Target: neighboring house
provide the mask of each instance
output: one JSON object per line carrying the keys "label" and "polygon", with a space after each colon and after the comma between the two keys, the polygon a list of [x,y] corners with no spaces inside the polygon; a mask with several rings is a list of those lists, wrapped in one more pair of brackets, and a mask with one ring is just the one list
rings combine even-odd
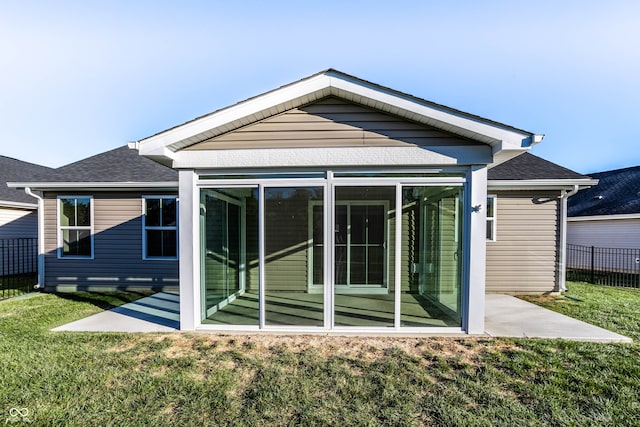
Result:
{"label": "neighboring house", "polygon": [[599,184],[577,194],[569,199],[568,237],[568,243],[576,245],[610,248],[627,248],[636,249],[640,248],[640,166],[589,174],[600,182]]}
{"label": "neighboring house", "polygon": [[7,276],[16,274],[33,273],[37,270],[38,265],[36,260],[38,229],[38,205],[35,199],[27,194],[21,189],[10,188],[5,184],[10,181],[31,181],[50,171],[50,168],[22,161],[8,157],[0,156],[0,276]]}
{"label": "neighboring house", "polygon": [[50,168],[22,161],[8,157],[0,156],[0,239],[31,238],[37,238],[38,232],[37,210],[38,206],[36,200],[21,189],[9,188],[6,183],[12,181],[32,181],[37,179],[41,176],[50,172]]}
{"label": "neighboring house", "polygon": [[47,290],[166,285],[179,283],[181,330],[388,333],[450,332],[483,333],[485,292],[531,293],[556,292],[563,287],[565,197],[595,181],[526,153],[542,136],[433,103],[331,69],[204,116],[131,144],[138,152],[123,147],[65,167],[41,182],[17,182],[10,185],[29,188],[44,196],[46,263],[42,279]]}

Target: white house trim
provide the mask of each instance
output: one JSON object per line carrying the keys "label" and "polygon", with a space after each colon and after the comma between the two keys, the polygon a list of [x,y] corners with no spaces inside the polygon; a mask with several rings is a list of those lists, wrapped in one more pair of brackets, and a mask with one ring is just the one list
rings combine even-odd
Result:
{"label": "white house trim", "polygon": [[501,190],[505,191],[512,190],[521,190],[525,189],[532,190],[562,190],[571,189],[576,185],[580,186],[581,189],[590,187],[598,184],[598,180],[590,179],[540,179],[536,180],[488,180],[487,184],[490,191],[494,191]]}
{"label": "white house trim", "polygon": [[8,188],[25,188],[54,190],[58,189],[63,190],[69,189],[98,190],[108,191],[115,189],[126,189],[130,190],[143,189],[173,189],[178,188],[178,181],[159,181],[157,182],[7,182]]}
{"label": "white house trim", "polygon": [[491,154],[489,148],[485,146],[432,147],[428,149],[417,147],[361,147],[285,149],[222,150],[208,151],[181,151],[174,154],[173,167],[178,169],[185,168],[243,168],[274,167],[282,168],[289,167],[360,167],[386,165],[393,166],[480,164],[487,164],[491,162]]}
{"label": "white house trim", "polygon": [[38,209],[38,204],[35,204],[20,202],[4,201],[0,200],[0,207],[12,208],[21,209],[26,209],[33,210]]}

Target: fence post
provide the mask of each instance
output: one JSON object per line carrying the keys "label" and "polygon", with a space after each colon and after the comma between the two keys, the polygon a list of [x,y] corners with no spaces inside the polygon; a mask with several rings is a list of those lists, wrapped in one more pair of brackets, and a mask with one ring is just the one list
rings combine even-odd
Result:
{"label": "fence post", "polygon": [[590,283],[596,284],[595,283],[595,273],[594,269],[595,261],[595,247],[591,245],[591,251],[590,270]]}

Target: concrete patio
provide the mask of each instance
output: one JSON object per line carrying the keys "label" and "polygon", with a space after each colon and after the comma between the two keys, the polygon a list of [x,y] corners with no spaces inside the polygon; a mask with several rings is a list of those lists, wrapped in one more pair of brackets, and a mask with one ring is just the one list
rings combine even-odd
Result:
{"label": "concrete patio", "polygon": [[[608,342],[631,342],[632,340],[624,336],[557,313],[508,295],[492,294],[486,297],[485,336],[527,338],[555,338],[579,341]],[[53,329],[55,331],[127,332],[174,332],[179,330],[179,294],[175,292],[161,292],[153,295]]]}

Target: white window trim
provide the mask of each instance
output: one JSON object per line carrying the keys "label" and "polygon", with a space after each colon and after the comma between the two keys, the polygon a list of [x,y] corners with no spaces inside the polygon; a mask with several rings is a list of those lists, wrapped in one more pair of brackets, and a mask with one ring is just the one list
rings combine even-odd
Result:
{"label": "white window trim", "polygon": [[[142,260],[149,261],[162,261],[179,260],[179,233],[178,229],[179,219],[179,197],[176,195],[142,195]],[[176,226],[146,226],[146,199],[176,199]],[[176,230],[176,256],[171,257],[167,256],[147,256],[147,240],[146,231],[149,230]]]}
{"label": "white window trim", "polygon": [[[95,221],[94,210],[94,199],[92,195],[58,195],[56,201],[56,217],[57,239],[57,259],[73,259],[94,260],[94,225]],[[90,208],[90,226],[61,226],[60,219],[61,221],[61,199],[79,199],[81,198],[89,198]],[[64,255],[62,250],[63,244],[63,230],[90,230],[90,240],[91,252],[89,256],[83,255]]]}
{"label": "white window trim", "polygon": [[[488,242],[497,242],[497,202],[498,198],[496,194],[487,194],[487,216],[486,221],[491,223],[492,230],[491,233],[491,238],[486,237]],[[489,206],[488,200],[493,199],[493,214],[490,218],[488,215],[489,211],[488,204]]]}

